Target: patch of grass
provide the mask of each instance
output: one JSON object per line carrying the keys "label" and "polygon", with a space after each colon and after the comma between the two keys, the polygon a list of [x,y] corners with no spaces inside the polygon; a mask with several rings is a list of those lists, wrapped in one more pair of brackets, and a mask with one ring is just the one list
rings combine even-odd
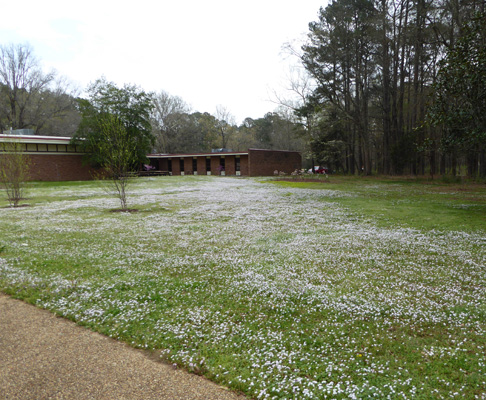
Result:
{"label": "patch of grass", "polygon": [[331,176],[327,182],[272,181],[274,184],[285,187],[343,191],[353,195],[346,197],[339,197],[333,200],[345,207],[353,213],[373,220],[382,226],[391,226],[395,225],[420,229],[427,229],[469,231],[486,230],[486,185],[472,184],[459,185],[455,183],[447,184],[441,181],[426,181],[406,179],[401,179]]}
{"label": "patch of grass", "polygon": [[21,209],[0,208],[0,290],[26,300],[138,348],[150,350],[154,357],[176,364],[254,398],[322,399],[327,398],[483,398],[486,385],[486,245],[485,230],[475,208],[482,210],[485,192],[481,186],[460,186],[410,181],[332,177],[328,183],[297,182],[211,177],[161,177],[135,180],[128,203],[137,213],[110,213],[118,201],[107,196],[92,183],[35,184],[31,189],[32,206]]}

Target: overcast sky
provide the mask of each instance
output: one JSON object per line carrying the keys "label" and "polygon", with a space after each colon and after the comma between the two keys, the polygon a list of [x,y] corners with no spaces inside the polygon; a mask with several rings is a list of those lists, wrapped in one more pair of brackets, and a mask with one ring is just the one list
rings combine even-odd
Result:
{"label": "overcast sky", "polygon": [[223,105],[235,116],[238,124],[246,117],[259,118],[277,106],[269,101],[273,90],[282,91],[288,72],[287,62],[282,52],[282,44],[304,37],[308,30],[308,23],[317,20],[319,8],[327,4],[327,0],[249,0],[243,1],[221,0],[140,0],[136,1],[114,0],[86,0],[82,2],[72,2],[64,0],[26,0],[19,2],[3,2],[0,29],[0,41],[3,45],[13,43],[29,43],[46,71],[53,68],[83,89],[91,82],[103,76],[121,86],[125,83],[135,84],[147,91],[165,91],[181,97],[196,111],[214,113],[217,105]]}

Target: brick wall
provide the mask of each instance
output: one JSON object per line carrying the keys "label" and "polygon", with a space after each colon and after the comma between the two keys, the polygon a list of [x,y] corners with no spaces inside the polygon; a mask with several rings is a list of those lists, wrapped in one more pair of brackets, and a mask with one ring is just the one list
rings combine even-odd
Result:
{"label": "brick wall", "polygon": [[207,175],[206,170],[206,157],[197,157],[197,169],[198,175]]}
{"label": "brick wall", "polygon": [[54,154],[29,154],[25,155],[30,159],[30,180],[39,181],[50,181],[89,180],[93,179],[92,174],[97,172],[92,168],[83,164],[82,159],[82,155],[64,154],[66,155]]}
{"label": "brick wall", "polygon": [[302,168],[302,161],[300,153],[296,152],[269,150],[249,149],[249,176],[270,176],[274,175],[274,171],[284,172],[289,174],[296,170]]}
{"label": "brick wall", "polygon": [[249,168],[248,155],[242,155],[240,158],[240,175],[243,176],[248,176],[249,174]]}
{"label": "brick wall", "polygon": [[172,162],[172,174],[175,175],[179,175],[181,174],[180,165],[180,158],[178,157],[173,157],[171,158]]}
{"label": "brick wall", "polygon": [[[97,171],[92,168],[83,164],[82,155],[68,154],[28,154],[31,164],[30,179],[40,181],[90,180]],[[242,176],[273,176],[275,169],[289,174],[295,170],[302,167],[301,155],[297,152],[249,149],[249,155],[240,155],[240,170]],[[235,156],[225,156],[225,169],[226,175],[235,175]],[[211,175],[219,175],[220,155],[213,155],[211,159]],[[197,157],[198,175],[206,175],[206,157]],[[184,157],[185,174],[191,174],[193,170],[193,157]],[[173,175],[180,175],[180,157],[172,157],[172,164]],[[166,159],[159,159],[159,166],[160,170],[168,170],[168,164]]]}
{"label": "brick wall", "polygon": [[193,175],[193,168],[192,164],[193,158],[191,157],[185,157],[184,160],[184,169],[185,175]]}
{"label": "brick wall", "polygon": [[[239,155],[240,161],[240,176],[272,176],[275,170],[281,171],[289,174],[296,169],[301,169],[302,162],[300,153],[296,152],[269,150],[250,149],[248,155],[244,154]],[[172,161],[172,175],[180,175],[180,160],[183,159],[185,175],[189,175],[193,173],[193,159],[196,158],[198,175],[206,175],[206,161],[209,157],[211,175],[220,175],[220,166],[221,158],[224,157],[225,161],[225,175],[232,176],[236,175],[235,162],[236,155],[228,155],[215,153],[210,155],[184,155],[171,157]],[[158,165],[161,170],[168,170],[168,160],[165,158],[159,158]],[[151,163],[157,165],[153,158]]]}
{"label": "brick wall", "polygon": [[220,175],[219,167],[220,165],[220,156],[218,155],[216,156],[211,156],[211,175]]}
{"label": "brick wall", "polygon": [[225,175],[229,176],[236,175],[235,166],[235,156],[225,156]]}

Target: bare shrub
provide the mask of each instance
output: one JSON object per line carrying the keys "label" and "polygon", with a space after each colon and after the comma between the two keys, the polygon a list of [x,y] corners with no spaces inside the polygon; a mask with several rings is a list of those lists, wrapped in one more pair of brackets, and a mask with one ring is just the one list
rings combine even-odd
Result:
{"label": "bare shrub", "polygon": [[24,199],[25,189],[25,183],[28,179],[29,175],[29,158],[24,154],[21,143],[15,140],[11,140],[6,142],[0,143],[0,182],[5,189],[10,206],[18,207],[21,200]]}

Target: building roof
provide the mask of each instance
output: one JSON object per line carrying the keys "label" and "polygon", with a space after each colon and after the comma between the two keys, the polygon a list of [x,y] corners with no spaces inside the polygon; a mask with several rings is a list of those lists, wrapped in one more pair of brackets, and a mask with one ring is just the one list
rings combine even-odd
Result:
{"label": "building roof", "polygon": [[196,153],[185,153],[169,154],[165,153],[161,154],[150,154],[146,156],[149,158],[167,158],[188,157],[207,157],[212,156],[216,157],[227,156],[233,156],[231,155],[237,156],[248,155],[248,151],[244,152],[224,152]]}
{"label": "building roof", "polygon": [[291,153],[300,153],[297,151],[278,150],[266,149],[256,149],[252,148],[247,151],[239,152],[229,151],[231,152],[217,152],[195,153],[158,153],[150,154],[146,157],[151,158],[168,158],[189,157],[207,157],[230,156],[241,156],[248,155],[250,151],[280,152]]}
{"label": "building roof", "polygon": [[0,142],[6,142],[15,141],[21,143],[39,143],[60,144],[69,144],[71,140],[71,137],[42,136],[38,135],[18,135],[0,134]]}

